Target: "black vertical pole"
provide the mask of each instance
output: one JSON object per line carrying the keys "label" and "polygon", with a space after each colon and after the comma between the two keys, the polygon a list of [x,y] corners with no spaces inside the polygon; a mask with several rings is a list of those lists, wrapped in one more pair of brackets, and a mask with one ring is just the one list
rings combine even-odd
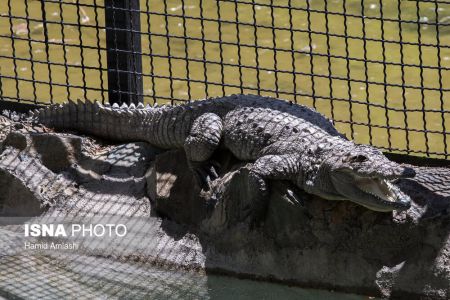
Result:
{"label": "black vertical pole", "polygon": [[105,0],[105,14],[106,36],[108,79],[108,87],[109,101],[111,104],[116,103],[120,104],[125,103],[138,103],[143,101],[142,69],[140,27],[140,23],[139,0]]}

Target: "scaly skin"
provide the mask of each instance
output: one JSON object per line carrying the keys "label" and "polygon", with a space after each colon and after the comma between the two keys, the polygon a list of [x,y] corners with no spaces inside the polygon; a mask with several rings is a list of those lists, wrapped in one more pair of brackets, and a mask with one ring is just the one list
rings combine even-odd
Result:
{"label": "scaly skin", "polygon": [[184,148],[189,162],[200,180],[214,179],[217,175],[209,161],[213,153],[219,146],[227,148],[239,159],[254,161],[250,174],[252,184],[264,195],[268,193],[267,180],[289,180],[294,187],[288,187],[289,200],[299,202],[293,188],[298,188],[331,200],[349,200],[378,211],[390,211],[396,209],[408,209],[411,199],[390,182],[399,178],[414,177],[413,170],[390,161],[378,150],[373,147],[355,144],[339,134],[330,121],[322,115],[307,107],[276,99],[251,95],[234,95],[226,97],[193,102],[177,106],[147,107],[135,105],[118,107],[105,106],[97,103],[83,102],[51,106],[33,113],[34,120],[58,129],[71,129],[118,141],[145,141],[155,146],[166,149]]}
{"label": "scaly skin", "polygon": [[416,172],[416,176],[413,178],[402,180],[407,183],[407,182],[412,181],[419,184],[423,188],[427,190],[432,193],[442,197],[450,197],[450,173],[448,168],[440,167],[418,167],[410,165],[406,166],[413,168]]}

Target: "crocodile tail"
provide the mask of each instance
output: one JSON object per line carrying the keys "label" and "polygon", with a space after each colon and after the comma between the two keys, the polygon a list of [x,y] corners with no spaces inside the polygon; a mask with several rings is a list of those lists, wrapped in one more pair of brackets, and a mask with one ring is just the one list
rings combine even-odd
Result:
{"label": "crocodile tail", "polygon": [[70,101],[63,104],[57,104],[29,112],[32,122],[41,124],[57,130],[73,130],[81,133],[88,134],[115,141],[136,141],[141,140],[145,141],[145,123],[151,111],[150,106],[144,107],[143,103],[136,106],[132,104],[128,106],[125,104],[120,107],[116,104],[112,106],[108,104],[104,105],[98,102],[82,101],[78,100],[77,103]]}
{"label": "crocodile tail", "polygon": [[413,178],[409,179],[421,185],[421,186],[434,193],[444,197],[450,197],[450,168],[434,167],[414,167],[417,175]]}

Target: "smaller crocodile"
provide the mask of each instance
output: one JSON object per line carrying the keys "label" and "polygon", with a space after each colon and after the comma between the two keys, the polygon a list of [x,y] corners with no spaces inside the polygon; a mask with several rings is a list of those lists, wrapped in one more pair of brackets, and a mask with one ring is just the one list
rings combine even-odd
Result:
{"label": "smaller crocodile", "polygon": [[371,146],[355,144],[347,139],[335,129],[331,121],[314,110],[307,107],[272,98],[253,95],[232,95],[224,97],[187,103],[177,106],[145,107],[141,104],[137,106],[133,104],[120,107],[82,101],[50,106],[32,113],[33,120],[57,129],[70,129],[117,141],[145,141],[155,146],[165,149],[184,148],[187,158],[199,181],[204,183],[217,177],[217,173],[211,161],[211,156],[218,147],[225,147],[241,160],[254,162],[250,172],[251,184],[263,195],[268,194],[268,180],[283,180],[292,183],[286,190],[290,201],[299,202],[296,192],[297,188],[329,200],[349,200],[373,210],[382,211],[402,210],[410,208],[410,198],[393,183],[398,179],[415,177],[414,169],[389,161],[379,150]]}

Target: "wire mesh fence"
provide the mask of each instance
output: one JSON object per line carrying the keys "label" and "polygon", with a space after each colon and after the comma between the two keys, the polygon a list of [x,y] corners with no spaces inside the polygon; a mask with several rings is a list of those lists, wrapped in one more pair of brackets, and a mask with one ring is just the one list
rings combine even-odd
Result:
{"label": "wire mesh fence", "polygon": [[134,101],[173,103],[235,93],[248,93],[274,96],[313,107],[334,120],[339,130],[360,143],[367,143],[391,151],[448,158],[450,151],[449,131],[450,125],[450,1],[406,0],[402,1],[358,0],[327,1],[323,0],[175,0],[171,1],[65,0],[7,0],[0,8],[0,36],[1,96],[4,100],[37,104],[56,103],[72,99],[84,98],[115,102]]}

